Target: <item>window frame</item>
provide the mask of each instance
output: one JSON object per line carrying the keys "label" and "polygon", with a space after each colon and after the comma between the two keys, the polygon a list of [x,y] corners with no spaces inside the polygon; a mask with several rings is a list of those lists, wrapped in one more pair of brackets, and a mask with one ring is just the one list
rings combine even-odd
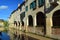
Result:
{"label": "window frame", "polygon": [[26,6],[25,10],[28,11],[28,6]]}
{"label": "window frame", "polygon": [[44,0],[38,0],[38,6],[40,7],[44,5]]}
{"label": "window frame", "polygon": [[30,9],[31,9],[35,10],[36,8],[36,0],[34,1],[30,4]]}

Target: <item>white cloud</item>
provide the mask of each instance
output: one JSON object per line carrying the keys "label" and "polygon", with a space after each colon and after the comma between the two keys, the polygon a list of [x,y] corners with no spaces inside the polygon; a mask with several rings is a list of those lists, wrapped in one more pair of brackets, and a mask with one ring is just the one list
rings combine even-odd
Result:
{"label": "white cloud", "polygon": [[9,7],[5,5],[1,5],[0,8],[1,9],[7,9]]}

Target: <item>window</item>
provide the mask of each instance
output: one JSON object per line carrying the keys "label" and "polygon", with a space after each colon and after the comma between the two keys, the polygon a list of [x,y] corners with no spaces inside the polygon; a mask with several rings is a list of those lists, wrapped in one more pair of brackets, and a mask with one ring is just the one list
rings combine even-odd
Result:
{"label": "window", "polygon": [[20,19],[22,22],[25,16],[25,12],[22,12],[20,15]]}
{"label": "window", "polygon": [[33,4],[33,9],[36,9],[36,1],[34,1]]}
{"label": "window", "polygon": [[24,0],[27,2],[29,0]]}
{"label": "window", "polygon": [[33,4],[31,3],[30,5],[30,9],[32,9],[33,8]]}
{"label": "window", "polygon": [[30,5],[30,9],[35,9],[36,7],[36,1],[32,2]]}
{"label": "window", "polygon": [[44,5],[44,0],[38,0],[38,6],[40,7]]}
{"label": "window", "polygon": [[22,11],[22,7],[20,7],[20,11]]}
{"label": "window", "polygon": [[26,6],[26,11],[28,11],[28,6]]}

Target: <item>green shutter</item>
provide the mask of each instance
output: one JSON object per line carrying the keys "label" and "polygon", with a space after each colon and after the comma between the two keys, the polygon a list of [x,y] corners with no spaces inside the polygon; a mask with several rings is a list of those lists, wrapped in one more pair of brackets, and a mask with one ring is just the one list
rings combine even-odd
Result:
{"label": "green shutter", "polygon": [[28,6],[26,6],[26,11],[28,11]]}
{"label": "green shutter", "polygon": [[30,9],[32,9],[32,2],[30,5]]}
{"label": "green shutter", "polygon": [[30,4],[30,9],[32,9],[36,7],[36,2],[35,1]]}
{"label": "green shutter", "polygon": [[40,5],[41,7],[44,3],[44,0],[38,0],[39,7]]}
{"label": "green shutter", "polygon": [[34,0],[33,4],[33,8],[37,7],[36,6],[36,2]]}

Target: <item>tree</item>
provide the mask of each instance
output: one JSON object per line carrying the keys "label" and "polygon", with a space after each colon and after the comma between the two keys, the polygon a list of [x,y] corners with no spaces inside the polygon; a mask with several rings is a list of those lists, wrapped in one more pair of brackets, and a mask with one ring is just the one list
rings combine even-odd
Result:
{"label": "tree", "polygon": [[8,27],[9,26],[8,21],[4,21],[4,27]]}
{"label": "tree", "polygon": [[8,32],[8,28],[9,26],[8,21],[4,21],[4,29],[5,27],[4,32]]}

